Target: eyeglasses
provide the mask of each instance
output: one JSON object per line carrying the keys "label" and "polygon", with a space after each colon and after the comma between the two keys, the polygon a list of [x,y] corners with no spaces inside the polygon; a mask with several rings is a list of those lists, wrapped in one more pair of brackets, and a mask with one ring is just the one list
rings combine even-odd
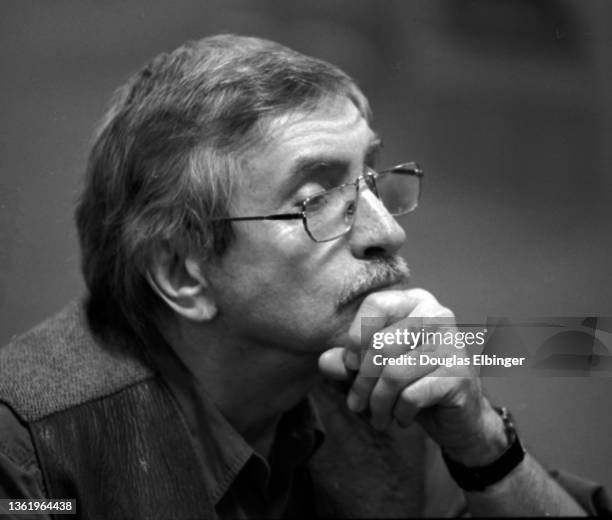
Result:
{"label": "eyeglasses", "polygon": [[354,222],[359,199],[359,193],[361,181],[377,196],[391,215],[400,216],[414,211],[418,205],[422,187],[423,172],[416,162],[405,163],[377,172],[370,168],[354,181],[314,194],[301,202],[302,210],[298,212],[266,215],[222,218],[211,219],[215,221],[295,220],[301,219],[308,235],[314,242],[327,242],[338,238],[350,232]]}

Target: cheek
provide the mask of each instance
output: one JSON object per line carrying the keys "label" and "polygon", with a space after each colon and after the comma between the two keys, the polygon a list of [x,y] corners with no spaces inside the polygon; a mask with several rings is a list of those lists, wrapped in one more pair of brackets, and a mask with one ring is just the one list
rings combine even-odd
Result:
{"label": "cheek", "polygon": [[267,235],[241,233],[225,261],[217,285],[221,313],[235,335],[268,342],[272,337],[285,346],[294,343],[302,345],[313,343],[312,348],[319,348],[348,327],[344,316],[338,315],[337,308],[338,297],[352,273],[347,251],[342,242],[317,244],[300,234],[304,230],[292,231],[272,225]]}
{"label": "cheek", "polygon": [[297,281],[301,279],[306,268],[308,256],[312,253],[312,247],[307,243],[308,237],[303,237],[304,231],[291,223],[279,223],[272,221],[261,221],[235,227],[235,240],[223,257],[220,268],[221,278],[237,292],[236,297],[242,299],[259,298],[282,291],[290,281]]}
{"label": "cheek", "polygon": [[313,300],[319,297],[330,297],[337,293],[349,274],[346,261],[342,260],[344,251],[341,242],[315,243],[306,235],[301,222],[294,223],[278,222],[261,222],[237,230],[235,247],[228,251],[226,270],[236,283],[243,297],[263,300],[275,297],[294,300]]}
{"label": "cheek", "polygon": [[230,253],[232,262],[241,262],[245,260],[250,265],[268,266],[272,264],[297,266],[308,258],[313,252],[315,244],[307,235],[300,220],[290,221],[258,221],[251,223],[247,223],[235,229],[235,242]]}

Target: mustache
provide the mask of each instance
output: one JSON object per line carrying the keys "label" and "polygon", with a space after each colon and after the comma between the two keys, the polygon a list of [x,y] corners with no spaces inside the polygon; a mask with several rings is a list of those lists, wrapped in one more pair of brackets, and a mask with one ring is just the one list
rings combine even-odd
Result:
{"label": "mustache", "polygon": [[410,278],[410,271],[404,259],[399,256],[394,256],[390,257],[381,257],[373,259],[362,272],[341,291],[337,304],[339,308],[347,305],[365,293],[390,285],[401,284],[406,284]]}

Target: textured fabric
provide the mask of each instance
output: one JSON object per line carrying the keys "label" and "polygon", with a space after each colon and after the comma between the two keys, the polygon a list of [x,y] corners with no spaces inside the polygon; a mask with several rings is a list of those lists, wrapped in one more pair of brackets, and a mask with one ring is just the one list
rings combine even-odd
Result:
{"label": "textured fabric", "polygon": [[[307,466],[309,460],[322,441],[320,427],[312,413],[313,408],[308,400],[304,400],[295,407],[284,414],[277,425],[275,440],[267,460],[257,454],[253,454],[237,476],[225,485],[218,486],[224,482],[216,481],[211,497],[214,501],[218,493],[225,489],[223,496],[216,503],[216,511],[221,519],[271,518],[288,517],[298,519],[312,519],[315,515],[313,507],[315,500]],[[215,455],[209,453],[206,460]],[[232,472],[226,473],[231,478]]]}
{"label": "textured fabric", "polygon": [[90,519],[126,518],[168,519],[214,518],[214,513],[206,492],[201,471],[189,439],[184,422],[163,386],[154,378],[125,388],[114,394],[57,412],[31,424],[32,435],[50,497],[76,498],[80,517]]}
{"label": "textured fabric", "polygon": [[318,502],[326,507],[325,515],[341,518],[396,518],[421,516],[424,508],[424,480],[425,438],[419,428],[395,429],[389,433],[376,431],[363,419],[349,411],[345,404],[345,393],[340,385],[322,384],[313,392],[326,432],[326,441],[311,460],[310,466]]}
{"label": "textured fabric", "polygon": [[593,516],[595,515],[608,517],[612,517],[612,500],[604,487],[599,484],[576,476],[563,471],[552,470],[551,474],[559,483],[563,487],[570,492],[570,493],[589,515]]}
{"label": "textured fabric", "polygon": [[[270,463],[273,468],[271,481],[267,482],[260,460],[251,459],[251,463],[234,478],[230,472],[231,486],[219,502],[212,500],[219,518],[226,519],[287,517],[311,519],[315,517],[312,482],[304,464],[321,441],[319,435],[310,435],[318,432],[309,428],[320,425],[310,417],[310,405],[305,402],[285,416],[279,425],[281,436],[286,441],[276,446]],[[0,498],[39,498],[54,496],[46,492],[29,431],[6,406],[0,405]],[[93,502],[84,497],[84,492],[80,491],[79,503],[100,516],[110,506],[94,502],[104,502],[110,496],[120,497],[104,483],[107,477],[113,486],[119,484],[114,474],[102,475],[104,468],[110,469],[108,448],[95,449],[96,441],[88,450],[86,458],[87,466],[80,471],[100,473],[96,478],[103,493],[96,489]],[[131,517],[149,518],[150,512],[145,515],[137,514],[144,509],[135,505],[130,501]],[[129,484],[120,489],[121,493],[130,492],[136,484],[136,479],[131,478]],[[62,443],[71,445],[71,459],[79,445],[64,437]],[[212,498],[218,486],[209,487],[207,482],[204,487]],[[206,475],[210,469],[206,463],[202,468],[202,475]],[[181,468],[180,460],[174,460],[174,467]],[[44,520],[49,515],[38,515],[37,519]],[[178,516],[177,510],[167,518]],[[94,437],[101,437],[104,432],[98,432]],[[90,479],[86,477],[82,481],[86,485]],[[264,493],[262,488],[269,489],[270,493]],[[122,468],[128,462],[122,459]],[[199,440],[192,437],[194,443]]]}
{"label": "textured fabric", "polygon": [[150,377],[152,372],[146,365],[123,348],[97,342],[89,331],[84,306],[79,302],[74,302],[56,316],[47,320],[32,330],[16,338],[8,345],[0,349],[0,365],[2,372],[0,379],[0,395],[24,420],[33,421],[63,409],[83,403],[89,400],[110,394],[126,386]]}
{"label": "textured fabric", "polygon": [[[49,496],[45,490],[29,432],[9,408],[0,403],[0,498],[40,498]],[[466,513],[463,496],[450,478],[437,449],[430,449],[432,442],[428,440],[426,450],[427,456],[425,478],[425,507],[422,512],[425,517],[451,517]],[[590,515],[612,516],[612,502],[601,485],[561,472],[552,472],[553,477],[566,489]],[[333,494],[333,490],[326,490],[323,484],[319,483],[315,501],[316,511],[310,514],[305,510],[306,518],[327,517],[343,517],[340,513],[345,508]],[[300,514],[289,511],[286,518],[299,518]],[[37,520],[49,519],[49,515],[36,515]],[[359,468],[360,473],[367,472],[367,468]],[[371,482],[372,489],[380,483]],[[333,499],[326,501],[326,493]]]}
{"label": "textured fabric", "polygon": [[[0,403],[0,498],[42,498],[48,496],[44,485],[42,476],[29,432],[24,424],[20,422],[12,411],[6,406]],[[40,516],[38,520],[43,520]]]}
{"label": "textured fabric", "polygon": [[205,483],[220,518],[238,518],[276,516],[298,503],[302,504],[313,496],[302,470],[306,462],[323,440],[323,428],[313,403],[307,398],[285,413],[277,425],[276,434],[269,461],[259,454],[229,422],[210,399],[202,384],[165,342],[159,341],[146,347],[149,357],[177,403],[188,426],[195,450],[201,464]]}
{"label": "textured fabric", "polygon": [[[81,306],[73,304],[64,312],[0,350],[0,409],[0,497],[77,498],[81,518],[216,518],[205,479],[206,458],[198,459],[184,415],[162,380],[136,356],[96,341],[89,331]],[[327,433],[325,442],[307,464],[298,486],[311,486],[314,511],[301,513],[311,517],[393,517],[458,515],[465,512],[464,498],[441,462],[438,451],[417,428],[380,433],[372,430],[366,422],[346,409],[344,389],[323,383],[312,393]],[[601,487],[561,473],[557,478],[590,514],[610,514],[610,503]]]}
{"label": "textured fabric", "polygon": [[[184,489],[191,501],[185,501],[199,517],[208,506],[210,519],[215,515],[207,503],[207,491],[202,481],[202,468],[192,468],[197,461],[186,426],[168,390],[145,364],[133,355],[95,340],[88,328],[83,308],[73,304],[64,312],[16,340],[6,350],[0,351],[3,384],[0,388],[0,401],[7,403],[28,426],[32,435],[48,496],[76,497],[90,517],[123,516],[131,509],[137,517],[155,517],[155,511],[169,512],[172,496],[181,497],[178,488]],[[421,489],[416,485],[423,470],[418,468],[419,452],[406,467],[392,448],[393,439],[374,433],[369,426],[345,410],[334,391],[318,392],[317,398],[335,441],[325,445],[309,465],[318,511],[321,516],[331,516],[338,512],[347,517],[378,516],[402,516],[421,507]],[[171,478],[164,483],[159,477],[165,473]],[[35,373],[34,385],[29,380]]]}

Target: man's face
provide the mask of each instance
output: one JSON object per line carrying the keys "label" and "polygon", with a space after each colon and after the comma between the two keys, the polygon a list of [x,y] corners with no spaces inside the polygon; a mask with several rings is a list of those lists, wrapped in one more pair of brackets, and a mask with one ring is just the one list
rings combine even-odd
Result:
{"label": "man's face", "polygon": [[[206,267],[219,310],[217,318],[228,333],[242,341],[272,348],[317,354],[332,346],[342,346],[343,338],[359,304],[367,293],[407,281],[408,269],[396,253],[405,240],[404,231],[371,191],[361,184],[357,211],[352,231],[332,242],[316,243],[308,237],[301,220],[234,222],[235,240],[221,257]],[[324,103],[314,112],[300,112],[276,117],[267,128],[264,142],[256,146],[247,157],[248,167],[239,181],[233,201],[232,216],[252,216],[301,211],[300,202],[312,194],[356,179],[372,161],[379,144],[376,136],[353,103],[344,98]]]}

